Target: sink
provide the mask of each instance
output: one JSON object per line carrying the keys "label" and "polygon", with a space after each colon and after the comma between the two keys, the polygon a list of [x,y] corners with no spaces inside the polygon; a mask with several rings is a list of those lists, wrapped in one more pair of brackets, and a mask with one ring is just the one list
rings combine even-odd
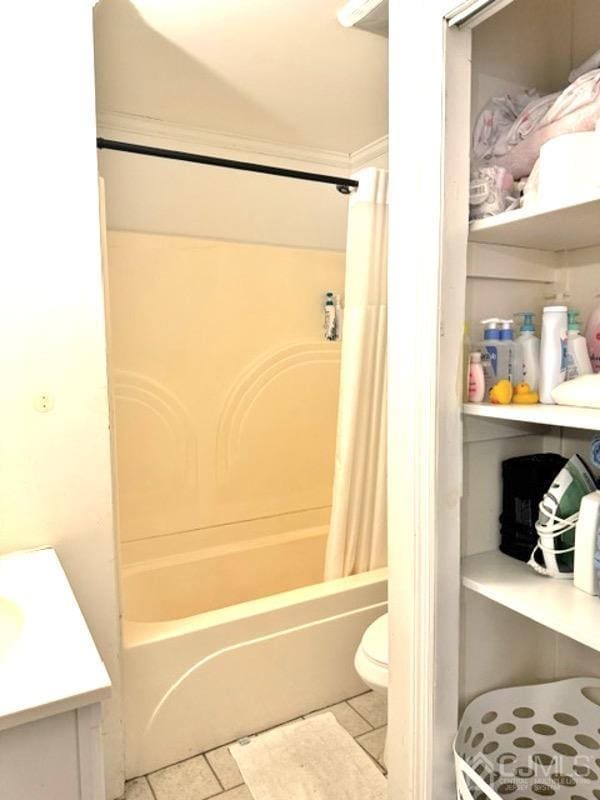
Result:
{"label": "sink", "polygon": [[0,659],[3,657],[18,638],[23,627],[24,617],[20,607],[10,599],[0,596]]}
{"label": "sink", "polygon": [[[41,548],[0,555],[0,738],[3,731],[78,708],[95,704],[109,696],[111,683],[57,555],[53,548]],[[0,775],[4,766],[0,752]],[[0,789],[0,800],[8,795]]]}

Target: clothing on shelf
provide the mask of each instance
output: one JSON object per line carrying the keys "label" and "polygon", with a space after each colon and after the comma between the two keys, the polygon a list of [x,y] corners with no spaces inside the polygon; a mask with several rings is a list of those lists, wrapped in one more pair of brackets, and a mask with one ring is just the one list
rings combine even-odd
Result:
{"label": "clothing on shelf", "polygon": [[568,80],[571,84],[582,75],[593,70],[600,68],[600,49],[599,49],[581,64],[570,72]]}
{"label": "clothing on shelf", "polygon": [[[515,206],[514,200],[523,186],[522,180],[532,175],[543,145],[556,137],[569,133],[593,131],[600,117],[600,68],[587,69],[591,64],[600,67],[600,50],[570,74],[573,81],[562,91],[542,96],[533,88],[513,96],[509,94],[491,99],[479,114],[473,129],[471,175],[471,220],[500,213]],[[537,177],[533,178],[531,186],[527,187],[527,204],[535,202]]]}

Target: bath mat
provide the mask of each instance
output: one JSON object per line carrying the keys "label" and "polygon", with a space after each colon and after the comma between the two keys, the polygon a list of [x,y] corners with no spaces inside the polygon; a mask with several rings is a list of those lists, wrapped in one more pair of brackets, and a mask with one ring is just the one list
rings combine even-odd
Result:
{"label": "bath mat", "polygon": [[359,745],[339,724],[331,712],[283,726],[232,745],[230,751],[237,763],[254,800],[387,800],[387,780]]}

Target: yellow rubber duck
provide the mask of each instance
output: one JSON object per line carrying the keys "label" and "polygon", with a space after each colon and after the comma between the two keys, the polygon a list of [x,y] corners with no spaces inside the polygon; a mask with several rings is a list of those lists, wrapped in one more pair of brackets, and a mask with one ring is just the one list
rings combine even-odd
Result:
{"label": "yellow rubber duck", "polygon": [[490,402],[494,404],[510,404],[513,397],[513,390],[512,383],[506,379],[502,379],[495,384],[490,390],[489,395]]}
{"label": "yellow rubber duck", "polygon": [[539,396],[537,392],[533,391],[528,383],[522,382],[515,387],[514,394],[511,401],[515,404],[537,404],[539,401]]}

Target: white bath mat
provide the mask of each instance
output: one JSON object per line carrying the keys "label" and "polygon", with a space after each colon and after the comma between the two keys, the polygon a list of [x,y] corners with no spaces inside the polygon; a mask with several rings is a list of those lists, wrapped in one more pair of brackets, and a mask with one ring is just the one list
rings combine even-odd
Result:
{"label": "white bath mat", "polygon": [[230,750],[237,763],[254,800],[385,800],[387,796],[387,781],[358,743],[339,724],[331,713],[327,713],[280,727],[231,746]]}

